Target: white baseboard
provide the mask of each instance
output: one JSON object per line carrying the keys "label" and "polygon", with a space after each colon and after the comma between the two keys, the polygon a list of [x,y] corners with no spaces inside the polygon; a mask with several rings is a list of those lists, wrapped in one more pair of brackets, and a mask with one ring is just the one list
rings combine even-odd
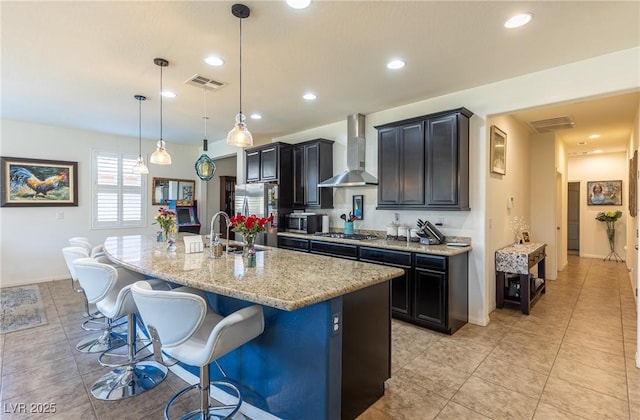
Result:
{"label": "white baseboard", "polygon": [[61,275],[59,276],[54,276],[36,279],[15,279],[11,281],[6,281],[4,280],[0,281],[0,287],[11,287],[28,285],[32,284],[43,283],[51,281],[70,280],[70,277],[67,275]]}

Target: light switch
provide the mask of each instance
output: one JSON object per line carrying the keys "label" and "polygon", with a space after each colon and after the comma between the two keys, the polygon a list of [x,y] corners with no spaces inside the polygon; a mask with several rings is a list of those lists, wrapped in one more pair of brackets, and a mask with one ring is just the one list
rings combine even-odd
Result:
{"label": "light switch", "polygon": [[64,212],[57,212],[56,215],[56,219],[59,220],[63,220],[64,218]]}
{"label": "light switch", "polygon": [[511,197],[508,197],[508,201],[507,206],[508,209],[512,209],[514,206],[514,202],[515,200],[513,196],[509,196]]}

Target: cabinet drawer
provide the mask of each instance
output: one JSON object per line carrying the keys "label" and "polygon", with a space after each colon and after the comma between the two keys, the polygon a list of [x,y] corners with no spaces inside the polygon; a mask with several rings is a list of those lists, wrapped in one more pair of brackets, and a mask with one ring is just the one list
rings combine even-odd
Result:
{"label": "cabinet drawer", "polygon": [[545,247],[543,247],[539,249],[528,255],[528,261],[529,267],[531,267],[541,261],[545,256]]}
{"label": "cabinet drawer", "polygon": [[411,267],[412,262],[411,261],[411,252],[393,251],[385,250],[373,247],[360,247],[360,260],[377,263],[381,263]]}
{"label": "cabinet drawer", "polygon": [[415,265],[417,268],[421,268],[436,269],[442,271],[446,271],[447,267],[447,257],[431,255],[423,254],[416,254],[415,259]]}
{"label": "cabinet drawer", "polygon": [[278,239],[278,248],[289,249],[305,252],[309,252],[309,241],[305,239],[301,239],[289,237],[283,237],[279,236]]}
{"label": "cabinet drawer", "polygon": [[321,254],[325,255],[342,257],[352,259],[357,259],[358,251],[357,253],[358,247],[357,246],[344,244],[332,243],[321,241],[313,241],[313,239],[310,243],[310,251],[313,253]]}

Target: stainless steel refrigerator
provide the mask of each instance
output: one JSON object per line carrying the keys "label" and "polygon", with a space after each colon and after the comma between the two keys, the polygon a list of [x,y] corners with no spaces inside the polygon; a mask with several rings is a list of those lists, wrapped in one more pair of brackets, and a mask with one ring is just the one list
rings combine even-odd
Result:
{"label": "stainless steel refrigerator", "polygon": [[[267,217],[270,215],[274,215],[274,220],[266,232],[257,236],[256,243],[270,246],[277,247],[277,236],[279,217],[279,190],[277,184],[261,183],[254,183],[252,184],[241,184],[235,186],[235,209],[236,215],[241,214],[247,216],[254,214],[259,217]],[[242,240],[242,235],[236,232],[236,240]]]}

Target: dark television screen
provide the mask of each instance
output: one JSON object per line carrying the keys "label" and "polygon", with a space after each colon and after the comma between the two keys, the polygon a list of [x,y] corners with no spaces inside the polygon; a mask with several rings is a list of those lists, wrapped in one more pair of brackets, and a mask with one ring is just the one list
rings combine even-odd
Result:
{"label": "dark television screen", "polygon": [[188,224],[192,223],[191,212],[191,208],[177,208],[177,216],[178,224]]}

